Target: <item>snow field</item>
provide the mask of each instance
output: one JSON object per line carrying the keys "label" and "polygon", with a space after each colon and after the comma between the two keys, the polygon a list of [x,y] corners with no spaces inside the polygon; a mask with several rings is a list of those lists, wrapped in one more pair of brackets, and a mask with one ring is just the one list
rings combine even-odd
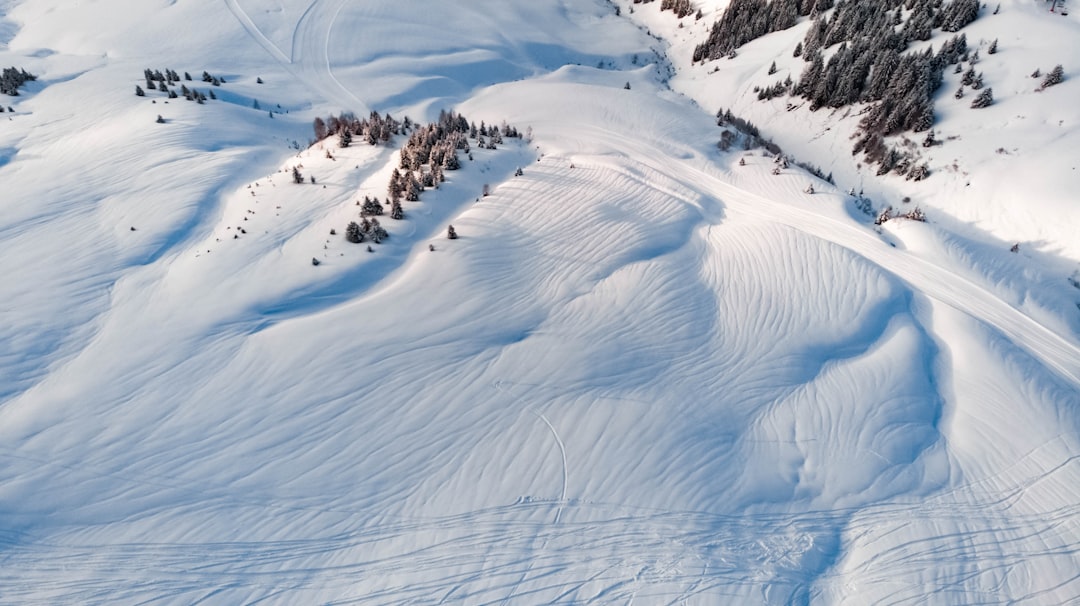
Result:
{"label": "snow field", "polygon": [[[712,117],[655,84],[653,67],[596,70],[593,59],[648,52],[649,44],[599,2],[518,7],[489,1],[453,16],[444,5],[234,2],[166,6],[210,27],[194,68],[225,47],[242,67],[224,89],[291,110],[271,119],[243,103],[169,106],[169,124],[153,125],[159,104],[128,96],[142,68],[121,60],[28,97],[22,138],[0,141],[18,151],[0,170],[23,204],[2,204],[5,314],[0,414],[0,603],[826,603],[996,601],[1065,602],[1077,596],[1076,418],[1080,355],[1058,291],[1033,289],[1014,275],[1025,257],[993,256],[980,243],[931,226],[889,222],[880,234],[852,219],[850,200],[834,187],[803,194],[810,177],[795,169],[774,178],[767,157],[716,151]],[[312,117],[349,107],[350,94],[398,117],[428,118],[451,99],[469,119],[533,128],[533,140],[480,151],[419,203],[405,203],[406,221],[382,220],[392,236],[372,253],[342,238],[364,194],[385,198],[386,179],[398,160],[392,149],[325,144],[298,153],[286,144],[306,137]],[[65,92],[87,87],[88,106],[111,117],[66,143],[73,117],[49,127]],[[51,44],[45,4],[28,1],[18,10],[38,16],[25,40]],[[288,170],[299,162],[318,183],[292,184]],[[450,58],[486,68],[445,71]],[[512,66],[488,70],[490,57],[513,57]],[[1031,282],[1052,273],[1032,260]],[[448,222],[462,235],[453,242],[442,237]],[[554,71],[569,56],[590,59]],[[448,82],[421,85],[434,73]]]}

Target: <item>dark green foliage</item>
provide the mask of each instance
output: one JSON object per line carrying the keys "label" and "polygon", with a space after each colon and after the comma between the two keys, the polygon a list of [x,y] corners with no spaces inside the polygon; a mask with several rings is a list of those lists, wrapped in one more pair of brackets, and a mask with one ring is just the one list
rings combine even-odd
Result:
{"label": "dark green foliage", "polygon": [[1041,85],[1042,90],[1043,89],[1059,84],[1064,80],[1064,75],[1063,66],[1059,64],[1046,76]]}
{"label": "dark green foliage", "polygon": [[[889,149],[882,139],[906,131],[926,131],[934,124],[933,96],[942,83],[945,66],[958,64],[968,53],[966,37],[962,34],[947,40],[936,53],[930,48],[918,53],[905,53],[912,42],[929,39],[934,28],[956,31],[978,16],[978,1],[957,0],[947,3],[941,0],[840,0],[830,15],[818,14],[802,43],[802,57],[809,63],[791,92],[809,101],[811,110],[844,107],[859,103],[872,104],[860,123],[853,153],[864,153],[868,162],[879,164],[880,175],[893,170],[906,175],[912,170],[909,156]],[[982,87],[980,75],[970,68],[963,81],[976,88]],[[759,91],[759,98],[768,99],[783,92],[778,84]],[[830,48],[827,62],[822,52]],[[905,19],[901,9],[910,11]]]}
{"label": "dark green foliage", "polygon": [[733,0],[713,27],[707,40],[695,48],[693,55],[693,61],[715,60],[729,54],[742,45],[769,33],[786,29],[795,25],[800,15],[816,14],[833,7],[833,0]]}
{"label": "dark green foliage", "polygon": [[18,89],[26,82],[36,80],[36,76],[28,72],[24,69],[18,69],[14,67],[4,68],[0,75],[0,93],[6,94],[10,96],[18,96]]}
{"label": "dark green foliage", "polygon": [[661,10],[670,10],[675,13],[678,18],[683,18],[695,12],[691,4],[690,0],[661,0]]}
{"label": "dark green foliage", "polygon": [[381,243],[382,240],[388,238],[389,236],[388,232],[383,228],[382,228],[377,219],[373,219],[372,222],[373,225],[372,230],[372,238],[375,243]]}
{"label": "dark green foliage", "polygon": [[391,175],[388,186],[388,196],[392,203],[395,202],[400,202],[404,189],[404,183],[403,178],[399,170],[395,168]]}
{"label": "dark green foliage", "polygon": [[365,196],[364,202],[362,206],[361,213],[365,215],[383,215],[383,206],[378,198],[372,199]]}
{"label": "dark green foliage", "polygon": [[994,103],[993,102],[992,88],[987,87],[972,101],[971,106],[973,108],[984,108]]}
{"label": "dark green foliage", "polygon": [[360,229],[360,225],[355,222],[350,222],[347,226],[345,233],[346,241],[357,244],[365,241],[366,237]]}

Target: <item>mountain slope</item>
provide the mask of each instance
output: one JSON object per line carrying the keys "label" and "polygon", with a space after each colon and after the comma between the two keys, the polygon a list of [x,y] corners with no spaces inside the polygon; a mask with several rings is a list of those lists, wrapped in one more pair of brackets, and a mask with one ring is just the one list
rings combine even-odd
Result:
{"label": "mountain slope", "polygon": [[[658,43],[599,1],[518,7],[491,0],[455,9],[443,3],[237,2],[162,3],[130,16],[123,2],[102,0],[91,10],[105,23],[85,37],[46,1],[27,0],[4,10],[20,27],[2,53],[43,77],[18,105],[0,147],[13,150],[0,175],[16,191],[0,210],[5,313],[0,415],[0,603],[864,603],[877,601],[1064,602],[1077,595],[1076,435],[1080,353],[1066,289],[1031,284],[1061,267],[1034,257],[1024,279],[1001,281],[1015,267],[947,226],[896,221],[878,235],[855,214],[846,195],[795,170],[772,176],[773,160],[755,152],[720,153],[712,115],[664,86],[665,66],[646,62]],[[406,210],[404,222],[384,221],[391,237],[370,253],[340,236],[363,195],[385,196],[395,148],[323,142],[301,152],[314,116],[371,109],[428,120],[449,104],[473,120],[531,127],[533,138],[482,151]],[[204,105],[130,95],[145,66],[225,75],[220,101]],[[194,25],[182,56],[158,45],[178,22]],[[318,184],[290,182],[295,165]],[[1017,305],[1008,292],[1038,293]],[[444,239],[450,222],[462,237]]]}

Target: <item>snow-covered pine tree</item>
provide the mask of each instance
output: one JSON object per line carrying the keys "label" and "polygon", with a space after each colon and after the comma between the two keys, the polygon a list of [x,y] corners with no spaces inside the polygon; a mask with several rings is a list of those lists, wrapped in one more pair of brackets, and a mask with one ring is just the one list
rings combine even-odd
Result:
{"label": "snow-covered pine tree", "polygon": [[1046,76],[1039,88],[1044,89],[1058,84],[1064,81],[1064,72],[1063,67],[1060,63]]}
{"label": "snow-covered pine tree", "polygon": [[993,99],[992,88],[987,87],[972,101],[971,106],[973,108],[983,108],[987,107],[993,103]]}

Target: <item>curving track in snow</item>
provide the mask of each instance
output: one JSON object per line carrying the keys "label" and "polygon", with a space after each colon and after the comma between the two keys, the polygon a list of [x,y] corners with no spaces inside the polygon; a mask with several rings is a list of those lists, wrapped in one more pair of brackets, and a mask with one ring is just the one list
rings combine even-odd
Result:
{"label": "curving track in snow", "polygon": [[258,44],[301,83],[318,93],[318,97],[339,104],[342,109],[366,116],[370,111],[365,103],[334,76],[330,48],[333,31],[341,10],[348,4],[348,0],[314,0],[304,11],[295,25],[291,38],[291,45],[287,54],[264,34],[241,5],[239,0],[224,0],[226,6],[253,40]]}

